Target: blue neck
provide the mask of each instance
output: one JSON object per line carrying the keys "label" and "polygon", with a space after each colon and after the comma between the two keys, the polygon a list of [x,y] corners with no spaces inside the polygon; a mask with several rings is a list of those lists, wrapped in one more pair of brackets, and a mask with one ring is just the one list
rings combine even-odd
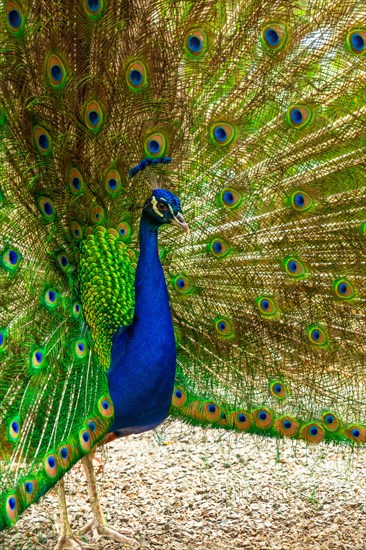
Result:
{"label": "blue neck", "polygon": [[175,341],[167,289],[163,270],[159,259],[158,248],[157,228],[142,217],[140,225],[140,251],[135,280],[135,314],[133,322],[125,331],[118,331],[113,340],[110,369],[108,373],[109,389],[115,409],[115,419],[111,431],[117,430],[122,434],[135,433],[144,431],[162,422],[167,415],[171,400],[174,382],[176,361]]}
{"label": "blue neck", "polygon": [[[136,329],[145,331],[146,326],[151,330],[152,320],[157,320],[156,316],[161,319],[164,318],[164,329],[172,328],[172,322],[167,289],[163,270],[160,262],[158,248],[158,227],[141,218],[140,227],[140,254],[137,266],[135,282],[135,317],[134,322]],[[157,326],[154,322],[155,330]]]}

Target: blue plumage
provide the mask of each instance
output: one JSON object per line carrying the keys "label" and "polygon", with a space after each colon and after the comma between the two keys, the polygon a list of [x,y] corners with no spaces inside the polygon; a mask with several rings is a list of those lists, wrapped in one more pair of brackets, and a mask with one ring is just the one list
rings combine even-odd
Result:
{"label": "blue plumage", "polygon": [[176,347],[168,294],[163,270],[160,262],[158,248],[158,227],[174,219],[169,207],[173,210],[175,216],[181,212],[181,206],[178,198],[167,190],[156,189],[145,205],[140,224],[140,252],[135,281],[135,313],[133,323],[127,328],[121,327],[114,336],[111,355],[111,366],[108,373],[109,390],[114,406],[115,416],[111,431],[116,431],[118,435],[126,435],[132,433],[139,433],[152,428],[161,423],[167,416],[173,391],[176,365]]}

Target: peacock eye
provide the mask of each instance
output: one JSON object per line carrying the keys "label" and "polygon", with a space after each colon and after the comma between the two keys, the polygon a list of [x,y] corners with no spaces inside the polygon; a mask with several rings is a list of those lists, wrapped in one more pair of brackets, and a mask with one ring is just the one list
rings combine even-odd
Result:
{"label": "peacock eye", "polygon": [[157,203],[158,210],[163,212],[164,211],[168,211],[168,207],[167,204],[160,202]]}

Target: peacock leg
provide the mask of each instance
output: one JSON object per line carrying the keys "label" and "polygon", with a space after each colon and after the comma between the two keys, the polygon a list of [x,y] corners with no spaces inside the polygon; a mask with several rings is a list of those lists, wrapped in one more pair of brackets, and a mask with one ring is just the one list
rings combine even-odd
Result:
{"label": "peacock leg", "polygon": [[62,477],[58,484],[58,495],[60,515],[60,533],[57,545],[56,544],[55,550],[80,550],[88,548],[92,548],[91,546],[86,544],[79,540],[73,535],[68,518],[66,501],[65,496],[64,480]]}
{"label": "peacock leg", "polygon": [[94,519],[81,530],[82,535],[91,530],[97,539],[103,535],[123,544],[136,548],[140,546],[138,542],[134,539],[127,537],[126,534],[130,534],[130,530],[123,530],[123,533],[107,526],[107,523],[104,517],[99,501],[96,480],[92,462],[89,456],[87,455],[82,460],[88,483],[91,507],[93,511]]}

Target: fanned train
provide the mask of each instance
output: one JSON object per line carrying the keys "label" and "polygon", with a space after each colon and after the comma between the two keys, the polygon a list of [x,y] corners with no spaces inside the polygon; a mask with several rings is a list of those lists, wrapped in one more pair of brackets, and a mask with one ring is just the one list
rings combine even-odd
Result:
{"label": "fanned train", "polygon": [[[158,252],[169,293],[175,340],[167,351],[162,343],[158,360],[164,375],[166,353],[177,366],[170,415],[192,423],[284,438],[364,444],[366,440],[366,185],[365,176],[366,150],[366,6],[362,0],[64,0],[5,0],[1,4],[0,205],[0,529],[12,525],[24,509],[37,500],[111,431],[119,431],[119,419],[111,366],[116,341],[127,346],[134,324],[157,298],[152,285],[140,308],[135,307],[145,274],[135,288],[141,216],[169,226],[160,231]],[[136,418],[144,417],[144,407],[160,397],[146,393],[146,400],[136,402]],[[172,225],[187,225],[191,228],[188,236]],[[151,328],[160,316],[149,315]],[[143,353],[157,354],[149,344]]]}

